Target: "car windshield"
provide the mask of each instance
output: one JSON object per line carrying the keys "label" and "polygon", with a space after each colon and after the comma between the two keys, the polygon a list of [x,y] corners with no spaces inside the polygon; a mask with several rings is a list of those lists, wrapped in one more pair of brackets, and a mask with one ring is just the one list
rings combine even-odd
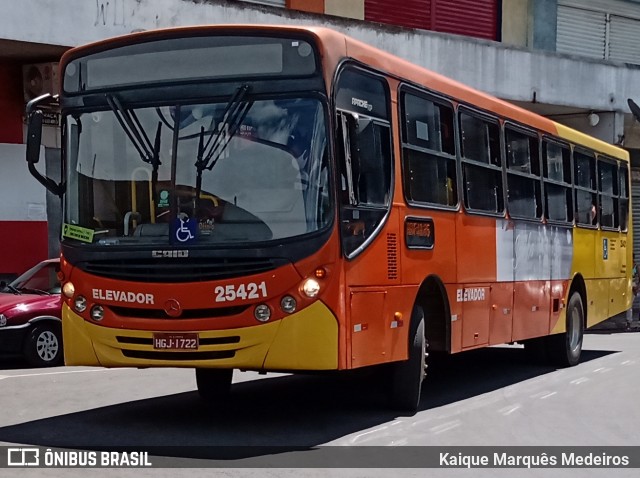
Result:
{"label": "car windshield", "polygon": [[130,108],[114,95],[107,95],[111,109],[66,116],[67,134],[68,178],[63,239],[102,245],[133,244],[194,244],[248,243],[284,239],[317,231],[328,224],[331,217],[324,114],[320,101],[310,98],[299,98],[249,101],[240,88],[231,99],[225,102],[138,108]]}
{"label": "car windshield", "polygon": [[11,282],[7,287],[10,291],[27,292],[45,294],[59,294],[61,291],[60,283],[57,277],[57,273],[59,269],[59,262],[42,262],[33,267]]}

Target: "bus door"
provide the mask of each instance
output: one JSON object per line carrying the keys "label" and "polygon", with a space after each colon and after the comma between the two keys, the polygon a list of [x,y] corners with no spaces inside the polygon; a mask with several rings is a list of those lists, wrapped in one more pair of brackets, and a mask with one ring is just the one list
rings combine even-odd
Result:
{"label": "bus door", "polygon": [[[345,281],[348,319],[347,330],[351,336],[350,367],[357,367],[387,361],[393,335],[391,331],[394,314],[389,310],[395,301],[388,286],[399,281],[397,274],[397,239],[397,217],[390,219],[392,190],[392,145],[390,123],[388,86],[384,78],[348,65],[339,75],[336,93],[336,144],[338,163],[338,186],[340,202],[340,220],[342,251],[345,258]],[[390,278],[390,268],[394,268],[395,276]],[[389,265],[392,256],[394,265]]]}

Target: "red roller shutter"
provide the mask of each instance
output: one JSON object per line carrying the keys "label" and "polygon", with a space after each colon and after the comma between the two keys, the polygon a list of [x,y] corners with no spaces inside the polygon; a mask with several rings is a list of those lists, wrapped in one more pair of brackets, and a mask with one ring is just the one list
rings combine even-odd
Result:
{"label": "red roller shutter", "polygon": [[400,6],[396,0],[365,0],[365,19],[370,21],[413,28],[432,30],[442,32],[459,34],[473,37],[497,40],[498,4],[499,0],[404,0]]}
{"label": "red roller shutter", "polygon": [[365,0],[365,20],[388,24],[421,29],[431,29],[431,14],[432,0],[404,0],[400,6],[395,1],[387,0]]}
{"label": "red roller shutter", "polygon": [[452,33],[493,40],[497,40],[498,0],[451,0],[447,1],[439,0],[436,4],[435,14],[433,20],[433,30],[441,32]]}

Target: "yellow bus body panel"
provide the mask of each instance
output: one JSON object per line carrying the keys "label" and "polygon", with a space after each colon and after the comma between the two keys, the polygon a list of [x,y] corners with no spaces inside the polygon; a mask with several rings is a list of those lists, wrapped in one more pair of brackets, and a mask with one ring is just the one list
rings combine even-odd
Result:
{"label": "yellow bus body panel", "polygon": [[174,355],[171,359],[127,358],[123,353],[123,349],[150,353],[154,353],[153,344],[125,344],[118,342],[117,337],[152,339],[153,331],[108,328],[89,323],[70,309],[67,305],[63,305],[63,335],[65,343],[65,364],[70,365],[117,367],[127,366],[136,367],[189,367],[236,368],[256,370],[335,370],[338,366],[338,323],[331,311],[322,302],[318,301],[310,306],[279,321],[239,329],[198,331],[200,340],[211,338],[239,337],[238,343],[201,345],[197,352],[235,351],[233,357],[209,359],[182,360],[179,356],[184,351],[163,351]]}

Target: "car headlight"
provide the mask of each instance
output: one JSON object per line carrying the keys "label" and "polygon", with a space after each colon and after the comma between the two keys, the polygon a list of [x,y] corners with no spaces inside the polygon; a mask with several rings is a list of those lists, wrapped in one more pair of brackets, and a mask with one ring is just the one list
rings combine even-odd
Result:
{"label": "car headlight", "polygon": [[1,314],[0,315],[0,327],[2,327],[6,325],[7,323],[7,319],[5,315]]}

